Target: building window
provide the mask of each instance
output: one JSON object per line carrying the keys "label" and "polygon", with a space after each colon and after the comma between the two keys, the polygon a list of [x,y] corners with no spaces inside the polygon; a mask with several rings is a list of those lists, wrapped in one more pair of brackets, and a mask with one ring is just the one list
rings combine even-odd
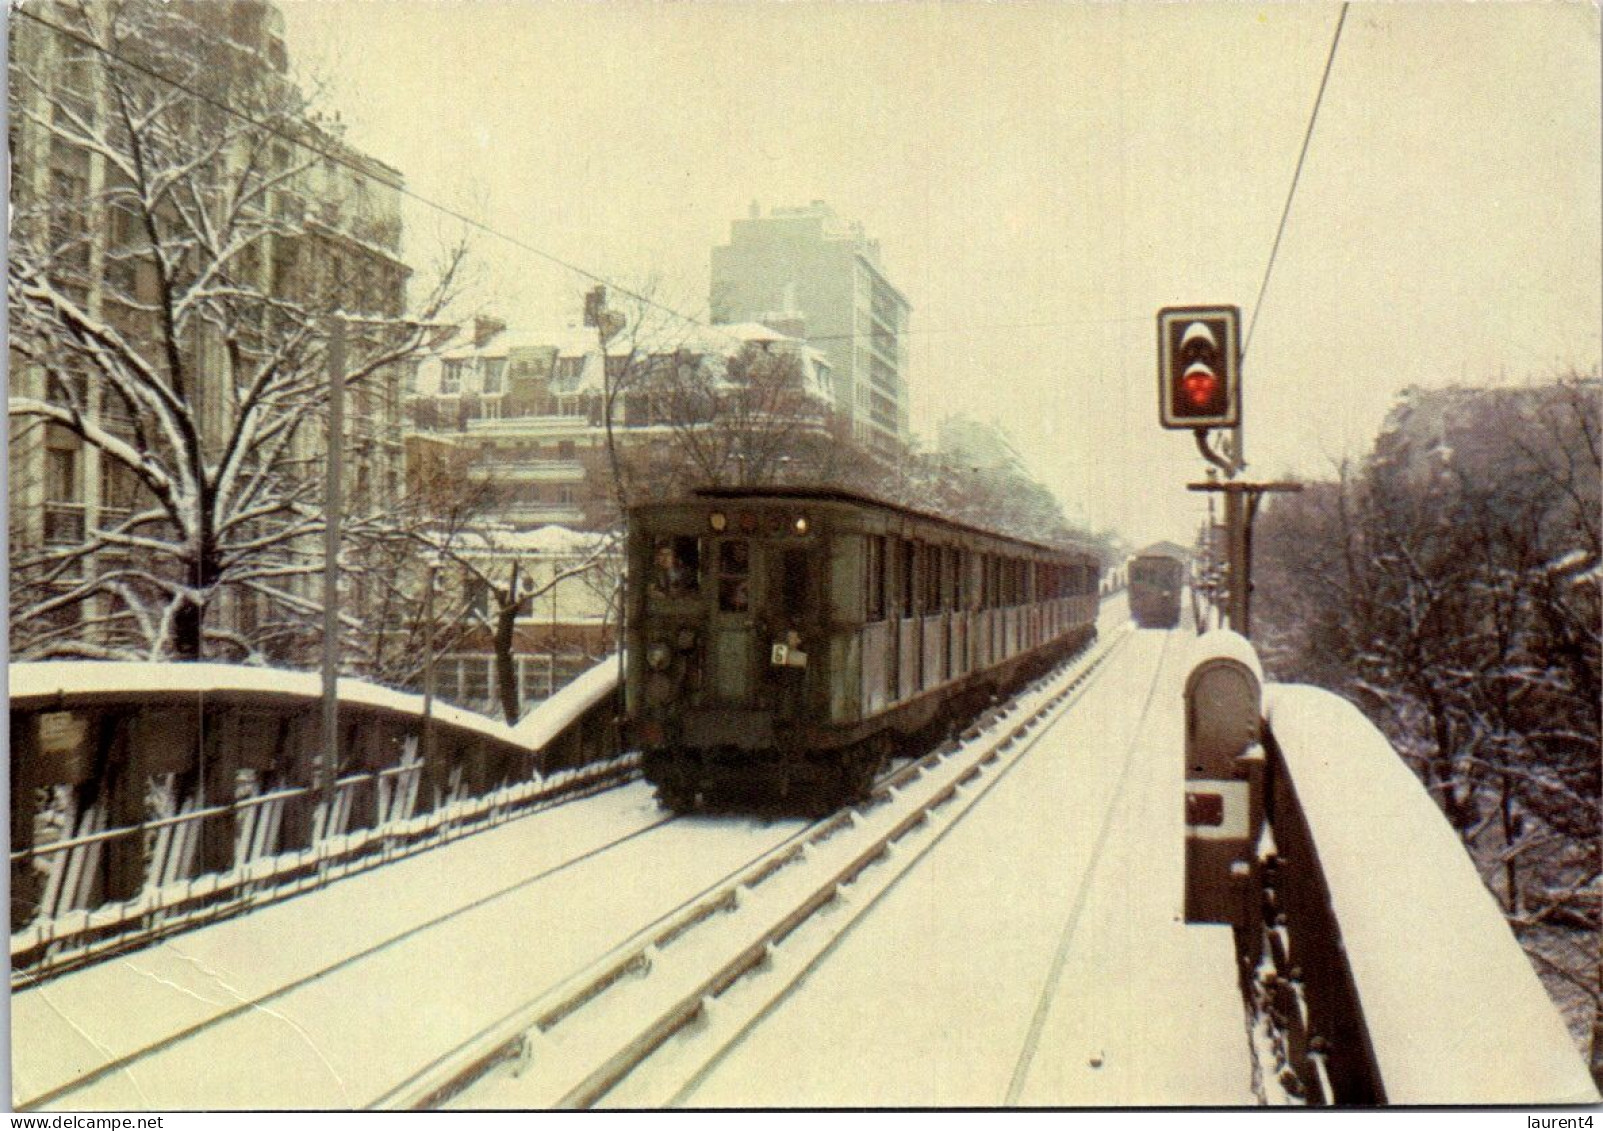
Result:
{"label": "building window", "polygon": [[77,477],[77,451],[72,449],[48,448],[46,455],[46,495],[49,502],[78,502]]}
{"label": "building window", "polygon": [[490,661],[489,657],[462,657],[462,689],[463,699],[470,704],[482,702],[489,699],[489,675]]}
{"label": "building window", "polygon": [[463,384],[463,378],[468,366],[468,362],[464,360],[449,360],[444,363],[441,380],[441,395],[455,395],[461,392]]}
{"label": "building window", "polygon": [[488,394],[498,394],[504,391],[506,363],[505,359],[493,358],[486,358],[485,363],[483,381],[483,393]]}

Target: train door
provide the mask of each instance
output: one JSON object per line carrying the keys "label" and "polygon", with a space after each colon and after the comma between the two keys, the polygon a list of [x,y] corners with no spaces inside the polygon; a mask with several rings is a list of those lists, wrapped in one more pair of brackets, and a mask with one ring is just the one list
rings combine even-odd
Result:
{"label": "train door", "polygon": [[755,644],[753,612],[757,595],[751,591],[754,580],[752,541],[741,536],[714,540],[712,547],[709,634],[708,648],[709,688],[712,700],[727,704],[743,704],[749,701],[754,691]]}
{"label": "train door", "polygon": [[786,546],[778,543],[763,545],[764,615],[758,621],[764,636],[758,640],[759,650],[767,648],[766,664],[760,655],[759,664],[763,667],[768,695],[782,717],[796,718],[804,714],[809,669],[825,661],[825,643],[819,630],[819,601],[817,596],[816,553],[805,546]]}

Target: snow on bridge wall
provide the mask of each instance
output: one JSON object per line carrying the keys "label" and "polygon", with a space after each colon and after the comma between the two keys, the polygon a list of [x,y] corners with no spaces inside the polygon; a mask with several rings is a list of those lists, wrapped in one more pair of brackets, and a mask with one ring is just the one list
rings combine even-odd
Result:
{"label": "snow on bridge wall", "polygon": [[1290,936],[1290,963],[1299,965],[1338,1101],[1413,1105],[1595,1104],[1600,1097],[1568,1032],[1454,830],[1385,737],[1350,703],[1320,688],[1270,684],[1265,695],[1265,718],[1271,733],[1271,812]]}
{"label": "snow on bridge wall", "polygon": [[314,788],[322,741],[319,675],[233,665],[82,662],[23,663],[10,665],[12,963],[31,976],[184,924],[265,902],[480,828],[559,795],[593,789],[633,772],[633,761],[617,752],[612,699],[619,669],[615,657],[594,668],[515,726],[436,702],[425,712],[423,698],[350,679],[339,680],[340,755],[336,781],[325,795]]}

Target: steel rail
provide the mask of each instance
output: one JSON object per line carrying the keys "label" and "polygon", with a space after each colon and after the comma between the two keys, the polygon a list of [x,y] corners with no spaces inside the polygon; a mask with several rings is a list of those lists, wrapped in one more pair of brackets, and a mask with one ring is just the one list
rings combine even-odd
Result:
{"label": "steel rail", "polygon": [[27,1100],[18,1110],[30,1110],[66,1098],[115,1072],[124,1070],[144,1059],[199,1036],[236,1017],[253,1012],[277,1000],[357,964],[391,952],[397,945],[413,940],[460,917],[594,859],[681,819],[675,815],[663,815],[646,825],[588,849],[575,856],[407,928],[271,990],[232,1004],[228,1009],[110,1061],[73,1080]]}
{"label": "steel rail", "polygon": [[[399,1109],[438,1107],[451,1102],[500,1066],[514,1061],[520,1076],[531,1069],[546,1077],[547,1092],[526,1107],[580,1107],[592,1105],[743,974],[765,963],[778,945],[913,830],[930,821],[932,813],[953,800],[1087,679],[1126,637],[1124,633],[1014,698],[1013,711],[1028,710],[1016,725],[994,711],[971,726],[965,737],[978,738],[987,726],[1005,727],[988,742],[941,748],[885,776],[862,807],[842,811],[815,824],[640,931],[586,969],[517,1008],[379,1097],[373,1107]],[[760,920],[740,935],[732,953],[676,971],[668,948],[694,949],[694,931],[726,912]],[[619,1010],[629,995],[648,999],[633,1009]],[[1040,705],[1023,708],[1033,692]]]}

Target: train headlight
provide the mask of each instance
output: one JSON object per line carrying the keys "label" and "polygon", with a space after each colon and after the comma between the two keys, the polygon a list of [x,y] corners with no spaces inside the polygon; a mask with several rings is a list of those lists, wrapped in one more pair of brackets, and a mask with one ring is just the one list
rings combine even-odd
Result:
{"label": "train headlight", "polygon": [[728,524],[728,520],[727,515],[720,511],[715,511],[710,513],[708,519],[710,528],[715,532],[723,532],[726,528]]}
{"label": "train headlight", "polygon": [[655,642],[649,646],[646,656],[648,667],[654,671],[661,671],[666,669],[671,661],[672,654],[667,645],[661,642]]}
{"label": "train headlight", "polygon": [[809,529],[809,523],[808,518],[804,515],[799,515],[794,519],[793,528],[796,535],[805,535]]}

